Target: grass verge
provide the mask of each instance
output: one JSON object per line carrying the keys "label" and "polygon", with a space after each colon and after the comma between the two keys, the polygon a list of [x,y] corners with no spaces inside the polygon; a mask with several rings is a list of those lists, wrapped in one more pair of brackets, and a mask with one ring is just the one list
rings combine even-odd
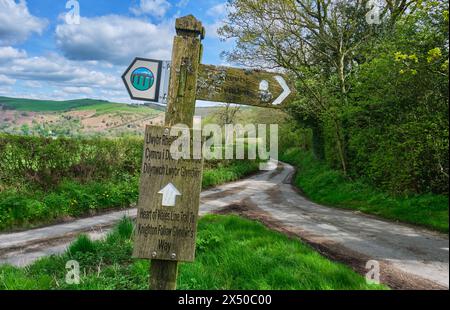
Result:
{"label": "grass verge", "polygon": [[356,210],[388,219],[422,226],[445,233],[449,232],[449,201],[448,196],[429,194],[410,196],[393,196],[379,191],[360,181],[347,180],[340,172],[331,169],[325,164],[315,159],[311,153],[296,149],[290,149],[282,155],[279,159],[295,166],[298,172],[294,180],[295,185],[303,190],[306,196],[318,203],[327,205]]}
{"label": "grass verge", "polygon": [[258,171],[260,160],[234,160],[231,164],[224,166],[225,165],[218,166],[213,169],[204,170],[202,182],[202,188],[204,189],[221,184],[238,180],[242,178]]}
{"label": "grass verge", "polygon": [[[23,191],[0,191],[0,230],[25,229],[48,224],[52,224],[67,219],[97,214],[106,210],[127,208],[138,200],[138,176],[123,175],[118,179],[91,181],[83,184],[72,180],[64,181],[51,191],[45,192],[37,190]],[[204,170],[202,187],[206,188],[239,179],[257,171],[259,167],[259,161],[237,160],[224,164],[220,164],[215,167]]]}
{"label": "grass verge", "polygon": [[[386,289],[381,285],[368,285],[364,278],[344,265],[328,260],[300,241],[291,239],[279,233],[271,231],[259,223],[233,216],[209,215],[199,220],[196,259],[194,263],[180,263],[178,282],[178,289],[193,289],[204,290],[208,289],[303,290],[344,289]],[[135,289],[141,290],[148,288],[149,261],[145,260],[131,259],[133,222],[125,218],[104,241],[92,241],[85,236],[81,236],[71,245],[66,253],[44,258],[25,268],[18,268],[7,266],[0,266],[0,289],[16,290],[47,289],[112,290]],[[70,260],[76,260],[80,266],[81,283],[77,285],[66,284],[66,263]]]}

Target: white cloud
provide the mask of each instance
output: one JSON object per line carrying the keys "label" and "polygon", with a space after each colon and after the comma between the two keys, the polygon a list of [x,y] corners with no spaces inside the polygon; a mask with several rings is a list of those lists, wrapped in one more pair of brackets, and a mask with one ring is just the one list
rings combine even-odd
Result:
{"label": "white cloud", "polygon": [[[158,23],[150,23],[145,17],[137,18],[114,15],[89,18],[82,18],[80,25],[68,25],[60,18],[55,31],[55,43],[63,55],[53,52],[36,56],[28,56],[27,51],[9,46],[0,47],[0,92],[5,95],[13,97],[22,97],[48,99],[73,99],[83,97],[102,99],[119,102],[131,102],[121,79],[121,75],[135,56],[159,59],[170,59],[173,37],[175,33],[174,20],[161,19]],[[16,5],[26,5],[24,0]],[[0,0],[0,5],[4,4],[6,0]],[[4,13],[0,9],[0,15]]]}
{"label": "white cloud", "polygon": [[117,90],[122,88],[122,83],[119,75],[111,74],[107,72],[98,70],[90,65],[86,63],[68,60],[55,54],[51,54],[44,57],[42,56],[16,59],[7,65],[0,66],[0,74],[10,77],[10,78],[36,82],[41,81],[45,82],[46,87],[50,86],[67,87],[94,87],[103,89],[113,89]]}
{"label": "white cloud", "polygon": [[42,83],[41,83],[37,81],[26,81],[23,85],[27,87],[28,88],[41,88],[43,86]]}
{"label": "white cloud", "polygon": [[16,49],[10,46],[6,46],[8,47],[0,47],[0,64],[3,63],[5,63],[14,59],[23,58],[27,57],[27,55],[26,51]]}
{"label": "white cloud", "polygon": [[103,61],[73,61],[55,53],[52,53],[34,57],[28,57],[24,51],[2,48],[2,56],[9,56],[9,61],[4,63],[0,63],[0,93],[5,96],[60,100],[83,98],[87,97],[114,101],[119,102],[129,102],[129,100],[123,101],[128,95],[121,79],[121,75],[127,66],[112,65]]}
{"label": "white cloud", "polygon": [[15,79],[10,78],[5,75],[1,75],[0,73],[0,85],[4,86],[5,85],[14,85],[16,81]]}
{"label": "white cloud", "polygon": [[[6,97],[10,96],[11,98],[11,92],[12,94],[13,90],[11,86],[2,86],[0,89],[0,95],[3,96],[8,96]],[[1,82],[0,84],[1,86]]]}
{"label": "white cloud", "polygon": [[205,23],[206,34],[209,38],[210,37],[218,39],[219,37],[218,33],[218,29],[222,27],[224,25],[224,21],[229,11],[229,7],[225,1],[224,3],[220,3],[213,6],[207,10],[206,15],[209,16],[214,17],[214,21],[210,23]]}
{"label": "white cloud", "polygon": [[92,95],[94,92],[92,88],[88,87],[75,87],[69,86],[71,87],[65,87],[61,89],[66,93],[73,94],[81,94]]}
{"label": "white cloud", "polygon": [[147,57],[159,59],[169,59],[171,54],[171,45],[174,32],[172,23],[167,23],[154,24],[138,19],[114,15],[91,18],[81,18],[81,25],[73,25],[61,24],[56,27],[56,38],[57,44],[67,58],[74,60],[102,60],[116,64],[128,64],[135,56]]}
{"label": "white cloud", "polygon": [[130,10],[132,13],[138,16],[143,15],[149,15],[157,17],[163,17],[172,5],[166,0],[140,0],[140,3],[138,7],[131,7]]}
{"label": "white cloud", "polygon": [[213,23],[211,23],[205,24],[206,36],[210,38],[220,38],[220,37],[218,33],[218,29],[221,28],[224,24],[224,22],[222,20],[218,20]]}
{"label": "white cloud", "polygon": [[207,15],[217,17],[223,17],[227,12],[227,4],[225,3],[221,3],[214,6],[207,10]]}
{"label": "white cloud", "polygon": [[107,65],[102,61],[72,61],[54,53],[35,57],[17,58],[6,64],[0,64],[0,94],[11,97],[59,100],[65,100],[82,98],[86,97],[111,101],[116,102],[131,102],[121,79],[121,75],[127,66],[113,66]]}
{"label": "white cloud", "polygon": [[13,0],[0,0],[0,45],[9,45],[19,43],[24,41],[28,38],[30,34],[35,33],[42,34],[42,32],[46,27],[48,23],[46,19],[36,17],[30,14],[25,0],[21,0],[17,2]]}
{"label": "white cloud", "polygon": [[180,8],[182,8],[186,7],[189,3],[190,0],[179,0],[179,1],[176,6]]}

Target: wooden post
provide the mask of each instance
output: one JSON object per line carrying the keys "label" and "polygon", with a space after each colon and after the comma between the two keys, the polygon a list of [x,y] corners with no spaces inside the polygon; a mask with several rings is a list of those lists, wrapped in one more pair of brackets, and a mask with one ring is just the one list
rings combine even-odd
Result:
{"label": "wooden post", "polygon": [[201,23],[194,16],[190,15],[176,20],[176,27],[177,35],[174,39],[173,48],[171,70],[171,75],[169,87],[168,104],[165,123],[167,127],[180,123],[192,127],[195,109],[195,105],[197,84],[197,77],[202,49],[201,40],[204,36],[204,29]]}
{"label": "wooden post", "polygon": [[[176,35],[174,39],[173,47],[167,111],[165,118],[165,122],[166,126],[172,126],[176,124],[184,124],[192,128],[195,109],[195,105],[197,84],[197,78],[202,49],[201,41],[204,37],[205,31],[201,23],[194,16],[190,15],[176,20]],[[178,262],[174,261],[156,260],[152,260],[150,271],[150,289],[155,290],[176,290],[176,285]]]}

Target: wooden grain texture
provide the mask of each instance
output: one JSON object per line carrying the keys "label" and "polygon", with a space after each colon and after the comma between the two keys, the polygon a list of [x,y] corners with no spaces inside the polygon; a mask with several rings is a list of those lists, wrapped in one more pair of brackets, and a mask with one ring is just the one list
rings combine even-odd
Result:
{"label": "wooden grain texture", "polygon": [[[189,16],[177,20],[177,31],[179,35],[174,38],[171,69],[171,77],[169,89],[167,113],[166,114],[166,125],[173,125],[180,123],[187,125],[188,127],[192,127],[195,106],[197,82],[197,77],[200,60],[201,50],[202,49],[199,37],[204,31],[200,22],[195,20],[194,16]],[[178,28],[183,26],[187,28]],[[195,36],[191,36],[194,32]]]}
{"label": "wooden grain texture", "polygon": [[[280,108],[295,99],[296,93],[294,85],[289,85],[289,79],[281,74],[257,70],[250,70],[235,68],[218,66],[206,65],[201,64],[199,69],[196,99],[209,101],[231,103],[273,108]],[[275,78],[275,76],[282,76],[292,92],[281,105],[275,105],[271,104],[284,92],[282,88]],[[267,91],[260,91],[260,84],[263,80],[267,81],[269,87]]]}
{"label": "wooden grain texture", "polygon": [[[176,29],[177,35],[174,39],[171,69],[171,76],[169,85],[168,104],[165,123],[169,127],[180,122],[192,128],[195,107],[198,67],[201,59],[202,49],[201,41],[205,35],[205,30],[201,23],[194,16],[190,15],[176,20]],[[176,289],[176,284],[178,265],[177,261],[172,261],[153,259],[151,263],[150,272],[150,289],[157,290],[172,290]],[[195,204],[191,203],[193,207],[197,206],[198,212],[200,188],[191,194],[196,195]],[[195,235],[190,241],[194,246],[195,251]],[[192,254],[189,258],[193,258],[196,252],[192,252]],[[201,177],[199,183],[201,185]]]}
{"label": "wooden grain texture", "polygon": [[[140,191],[135,233],[135,244],[133,256],[139,258],[148,258],[161,260],[184,261],[194,261],[195,253],[195,242],[202,177],[203,159],[174,159],[171,154],[170,149],[173,140],[178,138],[169,135],[170,127],[152,126],[148,125],[146,128],[143,159],[140,182]],[[158,193],[170,183],[173,184],[182,195],[177,196],[175,206],[162,206],[163,195]]]}
{"label": "wooden grain texture", "polygon": [[177,273],[177,262],[175,261],[156,260],[152,260],[151,264],[150,279],[150,288],[153,290],[172,290],[176,289]]}

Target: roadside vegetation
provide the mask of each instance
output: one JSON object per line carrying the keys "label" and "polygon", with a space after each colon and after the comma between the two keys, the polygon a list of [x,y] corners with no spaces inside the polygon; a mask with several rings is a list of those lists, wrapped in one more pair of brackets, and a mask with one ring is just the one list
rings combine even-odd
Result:
{"label": "roadside vegetation", "polygon": [[448,195],[429,192],[417,193],[413,191],[389,191],[386,187],[379,186],[369,178],[358,174],[352,175],[344,174],[342,170],[328,161],[317,156],[314,150],[314,135],[312,130],[299,123],[288,114],[276,110],[269,113],[264,108],[251,108],[227,107],[211,116],[205,120],[213,123],[220,121],[220,116],[236,112],[233,122],[242,124],[251,123],[268,124],[279,123],[279,144],[280,160],[291,164],[296,167],[297,171],[294,183],[307,197],[316,202],[328,206],[354,210],[392,220],[417,225],[440,232],[449,233],[449,202]]}
{"label": "roadside vegetation", "polygon": [[244,177],[259,171],[259,160],[234,160],[232,161],[226,161],[222,164],[216,163],[214,168],[210,168],[206,170],[204,170],[202,182],[202,187],[203,189],[221,184],[238,180]]}
{"label": "roadside vegetation", "polygon": [[[447,1],[417,0],[383,1],[380,5],[379,23],[367,23],[366,1],[290,0],[260,0],[256,6],[254,0],[231,0],[225,24],[218,32],[225,39],[236,40],[235,49],[226,54],[228,61],[251,67],[277,68],[286,72],[297,82],[298,98],[285,109],[295,126],[310,130],[312,149],[316,157],[351,179],[364,179],[373,187],[385,192],[401,196],[434,194],[448,196],[449,180],[449,110],[448,76],[449,42],[448,5]],[[278,26],[267,23],[266,15]]]}
{"label": "roadside vegetation", "polygon": [[[103,211],[130,207],[137,202],[139,178],[142,156],[143,140],[135,137],[120,139],[100,139],[50,138],[0,135],[0,206],[0,230],[24,229],[79,217],[93,215]],[[239,179],[258,170],[259,160],[215,160],[205,162],[202,187],[204,188]]]}
{"label": "roadside vegetation", "polygon": [[449,232],[449,201],[448,196],[432,194],[392,195],[377,189],[360,179],[352,180],[345,176],[339,171],[331,168],[325,163],[319,160],[309,151],[294,148],[286,151],[279,159],[291,164],[298,170],[293,183],[302,190],[306,196],[314,201],[325,205],[355,210],[393,220],[422,226],[445,233]]}
{"label": "roadside vegetation", "polygon": [[[224,216],[210,215],[200,219],[198,230],[196,259],[194,263],[182,263],[179,268],[178,289],[196,290],[217,289],[288,290],[351,289],[387,289],[381,285],[368,285],[363,277],[342,264],[332,262],[298,240],[291,239],[279,233],[271,231],[259,223],[233,216]],[[125,218],[104,241],[91,241],[87,236],[80,236],[68,249],[66,253],[43,258],[25,268],[6,266],[0,266],[0,289],[13,290],[77,289],[82,290],[122,290],[126,289],[143,290],[148,289],[149,261],[131,258],[133,244],[132,237],[133,225],[131,220]],[[80,266],[80,285],[66,284],[66,263],[70,260],[76,260]]]}
{"label": "roadside vegetation", "polygon": [[[276,121],[280,124],[280,152],[283,159],[294,164],[299,170],[295,183],[313,200],[328,205],[349,208],[395,220],[420,225],[448,233],[449,145],[449,95],[448,91],[449,35],[449,14],[447,1],[417,0],[384,1],[379,7],[378,23],[367,22],[366,1],[292,0],[260,0],[256,6],[253,0],[231,0],[225,25],[218,30],[222,38],[236,40],[235,49],[225,54],[228,61],[251,67],[279,68],[295,80],[299,96],[284,109],[285,117]],[[274,28],[263,16],[268,16],[278,25]],[[294,146],[297,150],[286,151]]]}

